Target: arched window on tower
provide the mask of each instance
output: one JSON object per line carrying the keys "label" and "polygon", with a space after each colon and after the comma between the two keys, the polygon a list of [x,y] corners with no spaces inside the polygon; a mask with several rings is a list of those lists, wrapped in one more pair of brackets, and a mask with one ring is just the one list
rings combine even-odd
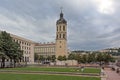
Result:
{"label": "arched window on tower", "polygon": [[63,34],[63,38],[65,39],[65,34]]}
{"label": "arched window on tower", "polygon": [[60,33],[59,38],[61,38],[61,34]]}
{"label": "arched window on tower", "polygon": [[61,26],[59,26],[60,29],[59,30],[61,31]]}
{"label": "arched window on tower", "polygon": [[65,26],[63,26],[63,31],[65,31]]}
{"label": "arched window on tower", "polygon": [[57,32],[58,30],[58,25],[57,27]]}
{"label": "arched window on tower", "polygon": [[57,38],[58,40],[58,36],[57,34]]}

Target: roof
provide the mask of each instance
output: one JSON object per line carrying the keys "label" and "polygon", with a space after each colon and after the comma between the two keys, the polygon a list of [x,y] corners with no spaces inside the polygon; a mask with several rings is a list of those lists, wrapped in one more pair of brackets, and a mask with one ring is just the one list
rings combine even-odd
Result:
{"label": "roof", "polygon": [[52,42],[50,43],[42,43],[44,44],[40,43],[35,43],[35,46],[47,46],[54,45],[56,44]]}
{"label": "roof", "polygon": [[56,24],[67,24],[67,21],[64,19],[62,11],[60,14],[60,18],[61,19],[57,20]]}

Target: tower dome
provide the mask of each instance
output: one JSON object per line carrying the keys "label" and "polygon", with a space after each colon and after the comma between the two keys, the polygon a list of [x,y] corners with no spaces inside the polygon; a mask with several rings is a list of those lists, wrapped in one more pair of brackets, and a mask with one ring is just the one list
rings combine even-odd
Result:
{"label": "tower dome", "polygon": [[62,10],[60,14],[60,18],[61,19],[57,20],[56,24],[67,24],[67,22],[63,17],[63,15]]}

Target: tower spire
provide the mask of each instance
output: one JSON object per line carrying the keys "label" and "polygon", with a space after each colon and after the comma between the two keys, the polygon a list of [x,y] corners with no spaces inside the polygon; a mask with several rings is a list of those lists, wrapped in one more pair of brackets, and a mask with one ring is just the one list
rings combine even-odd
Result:
{"label": "tower spire", "polygon": [[67,24],[67,21],[65,20],[63,14],[64,16],[63,11],[63,7],[60,7],[60,16],[59,20],[57,20],[56,24],[63,24],[61,23]]}
{"label": "tower spire", "polygon": [[64,7],[60,7],[61,11],[62,14],[63,8]]}
{"label": "tower spire", "polygon": [[61,9],[60,18],[60,19],[63,18],[63,12],[62,14],[63,8],[64,7],[59,8]]}

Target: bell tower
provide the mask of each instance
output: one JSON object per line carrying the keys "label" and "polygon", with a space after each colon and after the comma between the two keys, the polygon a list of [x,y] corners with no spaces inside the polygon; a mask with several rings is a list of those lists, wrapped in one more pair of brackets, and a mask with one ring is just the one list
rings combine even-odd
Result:
{"label": "bell tower", "polygon": [[61,56],[67,56],[67,22],[64,18],[63,15],[64,15],[61,9],[60,18],[57,20],[56,25],[56,57]]}

